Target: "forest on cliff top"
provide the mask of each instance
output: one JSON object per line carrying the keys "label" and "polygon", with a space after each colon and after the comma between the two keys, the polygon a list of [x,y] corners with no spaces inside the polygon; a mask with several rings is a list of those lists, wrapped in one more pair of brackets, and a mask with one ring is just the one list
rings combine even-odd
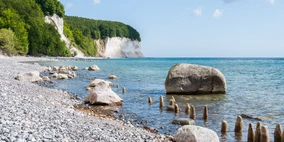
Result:
{"label": "forest on cliff top", "polygon": [[128,25],[118,22],[98,20],[69,16],[65,16],[64,6],[57,0],[0,0],[0,50],[3,54],[12,55],[25,55],[40,56],[44,55],[51,56],[71,56],[70,52],[66,47],[64,42],[60,40],[60,36],[55,28],[55,26],[50,24],[45,23],[44,16],[48,16],[56,14],[64,19],[64,34],[71,40],[72,44],[79,48],[86,56],[96,56],[97,47],[93,40],[94,39],[103,39],[107,37],[126,37],[135,40],[141,41],[139,33],[135,29]]}

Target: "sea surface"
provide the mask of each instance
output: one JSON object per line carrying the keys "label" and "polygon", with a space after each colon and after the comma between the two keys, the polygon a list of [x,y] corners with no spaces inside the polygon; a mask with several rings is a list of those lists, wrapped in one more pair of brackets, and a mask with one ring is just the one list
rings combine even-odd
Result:
{"label": "sea surface", "polygon": [[[108,80],[108,75],[116,75],[118,79],[109,81],[119,85],[119,88],[113,87],[113,91],[117,93],[124,101],[122,108],[119,110],[119,114],[123,114],[126,120],[130,120],[137,125],[144,125],[156,128],[161,133],[167,133],[173,135],[180,126],[171,124],[172,120],[179,118],[187,118],[190,116],[184,113],[186,102],[195,106],[197,116],[196,125],[206,127],[216,131],[221,141],[247,141],[247,134],[248,124],[252,122],[254,129],[258,120],[243,118],[243,131],[242,136],[235,137],[234,128],[237,116],[243,114],[267,117],[267,120],[262,120],[261,123],[268,126],[271,140],[273,140],[273,133],[277,123],[284,125],[284,58],[139,58],[137,59],[127,58],[125,59],[96,59],[92,61],[68,61],[46,62],[40,62],[41,65],[53,65],[57,66],[64,65],[72,65],[83,68],[96,64],[101,70],[99,71],[92,71],[82,70],[76,71],[80,76],[73,79],[62,81],[56,81],[55,89],[65,89],[69,92],[75,93],[84,99],[90,93],[84,89],[90,82],[89,78],[98,78]],[[178,63],[185,63],[209,66],[219,69],[224,74],[227,84],[227,95],[216,94],[218,95],[173,95],[181,108],[182,110],[176,115],[172,112],[159,108],[159,98],[161,94],[164,97],[165,105],[167,105],[172,95],[166,95],[164,84],[169,68]],[[221,124],[222,120],[226,120],[229,125],[229,132],[225,135],[221,135]],[[202,113],[204,104],[208,106],[209,115],[207,121],[202,121]],[[148,96],[152,96],[153,102],[151,105],[148,104]],[[125,87],[127,91],[124,95],[121,87]]]}

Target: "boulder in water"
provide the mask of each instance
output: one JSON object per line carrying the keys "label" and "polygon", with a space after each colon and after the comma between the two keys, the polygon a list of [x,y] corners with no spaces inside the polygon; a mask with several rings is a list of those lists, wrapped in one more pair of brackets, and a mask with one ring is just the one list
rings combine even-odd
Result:
{"label": "boulder in water", "polygon": [[167,94],[225,94],[226,92],[226,81],[224,75],[217,69],[210,67],[191,64],[175,64],[169,71],[167,77],[165,81],[165,87]]}
{"label": "boulder in water", "polygon": [[202,127],[193,125],[185,125],[183,126],[177,130],[174,136],[174,140],[177,142],[219,142],[219,140],[218,135],[214,131],[207,128]]}
{"label": "boulder in water", "polygon": [[122,105],[123,101],[116,93],[112,91],[111,87],[105,82],[99,82],[92,90],[85,100],[85,101],[83,102],[88,103],[95,105]]}
{"label": "boulder in water", "polygon": [[89,67],[88,70],[93,71],[101,70],[100,69],[97,65],[93,65]]}

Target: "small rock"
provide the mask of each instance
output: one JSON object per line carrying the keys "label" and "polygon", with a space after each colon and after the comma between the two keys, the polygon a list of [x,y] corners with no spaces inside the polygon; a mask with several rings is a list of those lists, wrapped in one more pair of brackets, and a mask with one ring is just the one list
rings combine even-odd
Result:
{"label": "small rock", "polygon": [[195,121],[189,118],[179,118],[177,119],[172,121],[172,124],[185,125],[195,125]]}
{"label": "small rock", "polygon": [[111,79],[117,79],[117,76],[113,75],[109,75],[108,78]]}

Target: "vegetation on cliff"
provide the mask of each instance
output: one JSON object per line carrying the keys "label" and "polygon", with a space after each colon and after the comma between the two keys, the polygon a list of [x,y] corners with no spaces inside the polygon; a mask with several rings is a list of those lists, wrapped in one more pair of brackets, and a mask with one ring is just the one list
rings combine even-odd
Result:
{"label": "vegetation on cliff", "polygon": [[128,25],[124,24],[120,22],[107,21],[99,20],[95,20],[91,19],[72,16],[64,16],[64,22],[65,20],[64,32],[67,37],[72,40],[74,44],[78,45],[85,54],[89,55],[91,56],[97,54],[95,53],[93,51],[94,47],[96,52],[97,47],[95,43],[94,43],[92,39],[104,39],[107,37],[124,37],[129,38],[133,40],[136,40],[141,41],[140,34],[135,29]]}
{"label": "vegetation on cliff", "polygon": [[65,16],[64,7],[58,0],[0,0],[0,49],[4,54],[13,55],[27,55],[39,56],[43,55],[54,56],[71,56],[70,52],[63,41],[60,40],[60,36],[54,25],[45,23],[44,16],[56,14],[64,18],[64,34],[71,40],[72,44],[79,48],[86,56],[95,56],[97,52],[97,46],[92,39],[103,39],[107,37],[124,37],[140,41],[140,34],[135,29],[128,25],[118,22],[95,20],[84,18],[69,16]]}
{"label": "vegetation on cliff", "polygon": [[[12,35],[16,37],[13,37],[14,44],[8,43],[5,37],[0,38],[0,46],[5,48],[9,47],[9,50],[2,50],[5,54],[12,55],[26,55],[26,54],[38,56],[42,55],[57,56],[70,56],[70,53],[63,42],[60,40],[60,36],[56,30],[55,27],[49,24],[45,23],[44,18],[44,14],[39,4],[34,0],[0,0],[0,29],[7,29],[0,32],[8,33],[7,35],[11,36]],[[56,0],[47,0],[50,1],[58,1]]]}

